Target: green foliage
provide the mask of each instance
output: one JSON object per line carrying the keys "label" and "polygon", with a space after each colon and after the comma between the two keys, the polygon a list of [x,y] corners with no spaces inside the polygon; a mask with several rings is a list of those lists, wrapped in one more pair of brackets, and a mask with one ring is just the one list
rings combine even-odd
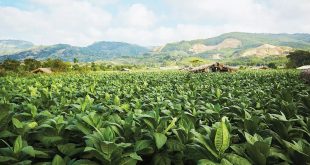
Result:
{"label": "green foliage", "polygon": [[18,70],[20,66],[20,62],[16,60],[8,59],[7,59],[3,61],[1,65],[1,67],[5,69],[7,71],[18,71]]}
{"label": "green foliage", "polygon": [[305,65],[310,65],[310,53],[309,51],[297,50],[295,51],[290,53],[287,57],[289,60],[288,64],[287,65],[288,67],[293,68],[294,68]]}
{"label": "green foliage", "polygon": [[292,70],[269,70],[267,71],[243,71],[232,74],[191,74],[180,72],[100,73],[93,73],[83,74],[71,73],[56,75],[35,75],[26,77],[19,77],[9,76],[0,78],[0,164],[65,164],[76,165],[87,164],[94,165],[98,164],[117,165],[151,164],[166,165],[175,164],[246,165],[253,164],[257,165],[286,164],[310,164],[310,106],[309,101],[310,90],[308,85],[299,80],[299,72]]}
{"label": "green foliage", "polygon": [[225,122],[226,122],[226,119],[223,117],[221,122],[219,126],[216,131],[215,139],[214,141],[216,149],[221,153],[221,154],[225,152],[226,149],[228,149],[230,141],[229,132]]}
{"label": "green foliage", "polygon": [[67,71],[69,69],[70,65],[70,64],[63,61],[59,59],[47,59],[43,64],[44,67],[52,68],[53,71]]}
{"label": "green foliage", "polygon": [[161,149],[166,142],[167,141],[167,137],[163,134],[161,133],[154,133],[154,136],[157,148],[160,149]]}
{"label": "green foliage", "polygon": [[25,69],[25,70],[30,71],[31,71],[40,67],[41,67],[41,62],[34,59],[25,59],[24,61],[25,67],[24,65]]}
{"label": "green foliage", "polygon": [[79,62],[78,58],[74,58],[73,61],[74,63],[78,63]]}
{"label": "green foliage", "polygon": [[267,65],[269,68],[276,69],[277,67],[275,63],[274,63],[270,63]]}

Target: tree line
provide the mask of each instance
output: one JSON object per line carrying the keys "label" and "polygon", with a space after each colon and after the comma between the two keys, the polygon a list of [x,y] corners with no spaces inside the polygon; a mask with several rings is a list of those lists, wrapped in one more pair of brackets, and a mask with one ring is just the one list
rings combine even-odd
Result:
{"label": "tree line", "polygon": [[[59,72],[76,71],[80,72],[93,71],[114,71],[121,70],[125,68],[130,69],[140,69],[146,67],[142,65],[129,65],[131,64],[123,65],[116,65],[105,63],[94,63],[96,62],[88,63],[79,63],[78,59],[74,57],[73,63],[63,61],[59,59],[48,59],[44,61],[40,61],[35,59],[26,59],[22,61],[18,61],[13,59],[7,59],[0,63],[0,75],[7,73],[26,73],[38,68],[42,67],[47,68],[51,68],[55,72]],[[302,50],[297,50],[293,52],[290,52],[287,58],[286,68],[296,68],[305,65],[310,65],[310,52]],[[269,68],[277,68],[277,63],[268,63]]]}
{"label": "tree line", "polygon": [[7,59],[2,62],[0,62],[0,75],[4,75],[14,73],[28,73],[38,68],[50,68],[54,72],[64,72],[75,71],[79,72],[96,71],[114,71],[121,70],[125,68],[130,69],[138,69],[143,67],[144,66],[132,65],[116,65],[105,63],[94,63],[96,62],[88,63],[79,63],[78,59],[75,58],[73,63],[63,61],[59,59],[48,59],[44,61],[40,61],[35,59],[26,59],[22,61],[20,61],[12,59]]}

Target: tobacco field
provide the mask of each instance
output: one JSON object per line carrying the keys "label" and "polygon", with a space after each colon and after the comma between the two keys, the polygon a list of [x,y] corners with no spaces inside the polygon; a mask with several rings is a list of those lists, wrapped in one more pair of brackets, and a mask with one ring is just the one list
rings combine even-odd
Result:
{"label": "tobacco field", "polygon": [[273,71],[257,71],[230,73],[191,74],[184,72],[174,72],[108,73],[37,75],[19,77],[9,76],[0,78],[0,165],[21,165],[34,164],[39,165],[131,165],[138,164],[173,165],[218,165],[265,165],[310,164],[310,86],[299,79],[299,72],[290,70],[275,70]]}

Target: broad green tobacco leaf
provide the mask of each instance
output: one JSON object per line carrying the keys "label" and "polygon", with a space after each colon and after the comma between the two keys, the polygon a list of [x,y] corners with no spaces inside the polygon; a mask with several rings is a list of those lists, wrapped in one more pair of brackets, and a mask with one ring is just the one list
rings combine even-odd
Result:
{"label": "broad green tobacco leaf", "polygon": [[52,165],[65,165],[66,164],[64,160],[61,156],[57,155],[55,155],[52,161]]}
{"label": "broad green tobacco leaf", "polygon": [[150,147],[152,142],[149,140],[139,140],[138,142],[137,140],[134,146],[134,150],[136,151],[140,151],[149,147]]}
{"label": "broad green tobacco leaf", "polygon": [[114,99],[114,105],[119,106],[120,104],[120,98],[117,96],[115,96]]}
{"label": "broad green tobacco leaf", "polygon": [[231,163],[235,165],[251,165],[251,163],[246,159],[238,155],[234,154],[229,154],[224,157]]}
{"label": "broad green tobacco leaf", "polygon": [[229,147],[230,139],[230,135],[225,122],[226,121],[226,117],[223,117],[221,122],[218,128],[217,128],[215,137],[214,142],[216,148],[220,153],[224,153],[227,148]]}
{"label": "broad green tobacco leaf", "polygon": [[0,163],[3,162],[17,161],[17,159],[13,157],[5,156],[0,156]]}
{"label": "broad green tobacco leaf", "polygon": [[14,143],[14,145],[13,150],[15,154],[19,153],[22,149],[23,148],[23,144],[22,137],[19,135],[16,139]]}
{"label": "broad green tobacco leaf", "polygon": [[38,123],[36,122],[31,122],[27,124],[28,127],[32,129],[38,126]]}
{"label": "broad green tobacco leaf", "polygon": [[222,91],[218,88],[216,88],[215,93],[217,98],[220,98],[221,96]]}
{"label": "broad green tobacco leaf", "polygon": [[27,104],[27,109],[30,110],[31,113],[33,117],[36,117],[37,113],[37,109],[36,106],[35,106],[31,104]]}
{"label": "broad green tobacco leaf", "polygon": [[33,147],[31,146],[26,146],[28,147],[24,147],[21,151],[33,157],[35,157],[36,153]]}
{"label": "broad green tobacco leaf", "polygon": [[202,159],[198,161],[197,165],[219,165],[219,163],[216,163],[210,160],[206,159]]}
{"label": "broad green tobacco leaf", "polygon": [[142,158],[138,155],[136,154],[138,153],[131,153],[129,156],[134,159],[137,160],[142,161]]}
{"label": "broad green tobacco leaf", "polygon": [[16,118],[12,118],[12,121],[15,127],[18,128],[23,128],[24,125],[17,119]]}
{"label": "broad green tobacco leaf", "polygon": [[122,158],[119,164],[120,165],[136,165],[137,164],[137,160],[134,159],[130,157],[124,157],[126,158]]}
{"label": "broad green tobacco leaf", "polygon": [[164,134],[160,133],[154,133],[155,142],[158,149],[161,149],[165,144],[167,140],[167,138]]}

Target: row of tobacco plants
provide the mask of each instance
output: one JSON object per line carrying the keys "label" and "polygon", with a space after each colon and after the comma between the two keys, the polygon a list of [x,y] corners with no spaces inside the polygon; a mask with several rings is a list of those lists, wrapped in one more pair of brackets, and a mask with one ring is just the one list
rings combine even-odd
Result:
{"label": "row of tobacco plants", "polygon": [[137,164],[174,165],[191,164],[209,165],[220,164],[227,165],[304,164],[310,164],[310,87],[301,81],[296,71],[262,71],[258,72],[243,72],[231,74],[193,74],[176,72],[158,73],[103,73],[85,74],[37,75],[25,77],[0,77],[0,164],[75,165],[93,165],[97,164],[112,165],[130,165]]}

